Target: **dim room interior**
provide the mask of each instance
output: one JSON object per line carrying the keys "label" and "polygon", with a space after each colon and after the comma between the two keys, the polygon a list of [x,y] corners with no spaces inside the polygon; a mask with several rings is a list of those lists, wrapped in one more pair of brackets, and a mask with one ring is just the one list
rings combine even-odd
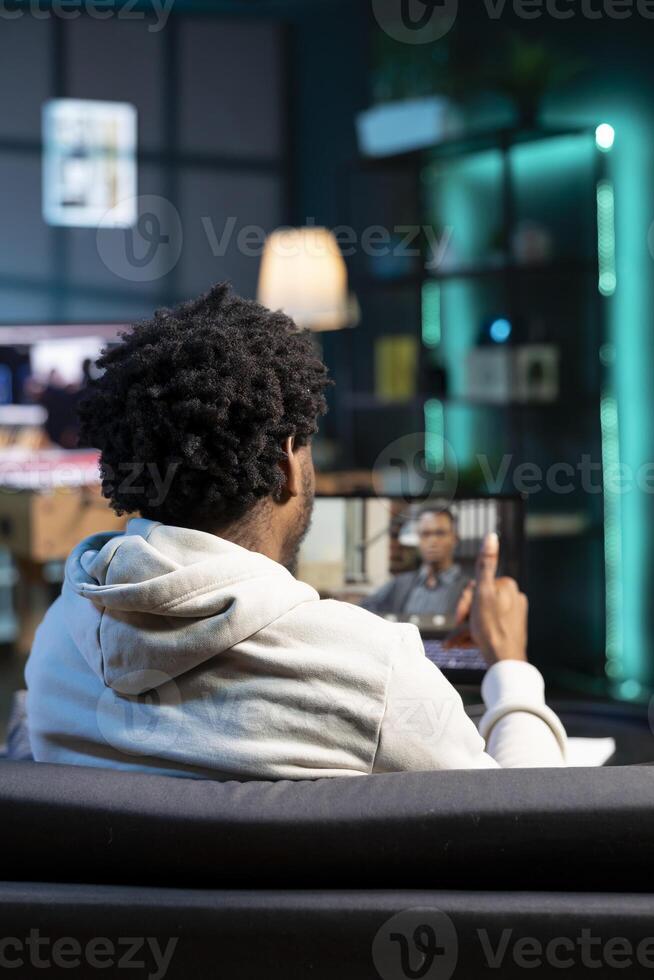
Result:
{"label": "dim room interior", "polygon": [[[20,823],[4,893],[16,937],[33,927],[75,938],[83,963],[65,973],[88,977],[89,908],[102,907],[113,938],[136,916],[144,934],[178,939],[164,966],[168,976],[210,976],[213,961],[229,976],[428,977],[429,944],[416,946],[401,970],[402,936],[430,928],[452,954],[438,976],[481,977],[482,950],[469,937],[493,920],[529,936],[576,936],[601,900],[607,929],[637,945],[654,900],[638,850],[651,842],[654,666],[654,274],[654,5],[634,0],[457,4],[407,0],[17,0],[0,11],[0,535],[0,793],[7,772],[7,836]],[[268,404],[289,405],[269,380],[284,354],[273,335],[283,314],[305,365],[325,364],[330,382],[311,443],[314,512],[283,510],[280,472],[293,508],[293,462],[304,443],[280,421],[274,485],[231,500],[229,515],[267,514],[301,529],[294,564],[207,515],[192,493],[181,513],[111,506],[115,483],[98,467],[107,445],[86,441],[78,410],[94,392],[106,392],[133,324],[159,324],[132,382],[163,362],[175,311],[223,283],[249,304],[229,315],[247,317],[224,349],[238,350],[254,317],[271,331],[254,366]],[[158,536],[168,527],[215,560],[225,541],[292,570],[286,589],[333,619],[332,646],[351,619],[353,632],[317,680],[297,664],[317,635],[284,634],[280,612],[258,619],[282,587],[228,596],[218,614],[246,606],[257,624],[208,663],[196,652],[170,710],[184,720],[173,749],[156,750],[166,700],[155,685],[113,690],[107,658],[96,706],[67,652],[54,660],[53,607],[73,637],[96,630],[100,658],[114,616],[120,669],[139,671],[147,644],[132,604],[86,621],[108,590],[143,584]],[[283,741],[309,737],[300,722],[231,720],[222,701],[200,712],[212,670],[228,681],[248,668],[271,685],[252,705],[287,703],[289,676],[313,691],[353,675],[340,723],[347,732],[376,726],[369,762],[311,763],[264,766]],[[372,690],[388,665],[356,675],[363,634],[374,653],[410,640],[463,719],[450,755],[412,756],[408,747],[384,764],[389,694],[376,717]],[[104,578],[77,615],[64,602],[75,550],[88,538],[93,557],[131,536],[148,544],[134,578]],[[191,483],[210,470],[220,481],[250,438],[260,464],[271,420],[266,411],[230,434],[220,461],[190,426],[187,452],[167,456]],[[221,315],[216,292],[193,322],[195,349],[220,360]],[[106,411],[106,441],[113,439],[154,390],[149,380]],[[258,383],[245,370],[220,425],[247,417]],[[146,428],[182,427],[189,404],[168,400]],[[203,630],[207,652],[222,626],[191,604],[183,628]],[[126,736],[106,733],[107,697],[128,727],[142,709],[149,720]],[[66,849],[89,848],[90,861],[47,854],[50,815]],[[160,574],[187,567],[174,534]],[[262,636],[279,619],[273,650],[251,667]],[[261,757],[240,770],[234,732]],[[29,965],[32,952],[24,944],[1,956]],[[480,733],[487,747],[469,758],[461,747]],[[184,739],[205,743],[202,757],[185,757]],[[313,708],[311,741],[328,737]],[[170,377],[185,378],[182,353],[169,364]],[[151,663],[167,671],[164,638]],[[438,922],[405,911],[426,905]],[[516,953],[503,976],[521,976]],[[461,770],[515,768],[512,774]]]}

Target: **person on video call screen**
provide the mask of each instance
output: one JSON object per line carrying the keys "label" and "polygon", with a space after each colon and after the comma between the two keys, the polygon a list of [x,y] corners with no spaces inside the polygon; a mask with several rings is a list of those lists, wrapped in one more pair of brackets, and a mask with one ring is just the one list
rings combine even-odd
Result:
{"label": "person on video call screen", "polygon": [[460,599],[468,580],[460,566],[454,560],[458,539],[455,518],[451,511],[441,508],[424,508],[417,520],[418,547],[421,563],[419,569],[399,574],[360,603],[364,608],[382,615],[413,616],[454,616]]}

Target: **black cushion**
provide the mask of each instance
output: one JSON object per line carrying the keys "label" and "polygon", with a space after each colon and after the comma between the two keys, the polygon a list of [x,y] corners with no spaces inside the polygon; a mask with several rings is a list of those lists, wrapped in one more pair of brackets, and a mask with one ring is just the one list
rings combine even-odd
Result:
{"label": "black cushion", "polygon": [[[526,892],[396,891],[204,891],[115,886],[11,884],[0,887],[0,912],[4,935],[23,938],[35,930],[47,941],[39,951],[41,959],[48,959],[58,938],[73,936],[85,952],[101,936],[114,947],[108,951],[116,969],[88,969],[83,955],[78,970],[67,964],[58,970],[52,959],[49,969],[14,971],[17,976],[107,977],[161,977],[152,949],[169,953],[165,980],[215,980],[218,976],[236,980],[398,980],[413,975],[399,969],[397,933],[413,940],[413,915],[434,926],[440,954],[427,978],[450,978],[468,980],[484,977],[521,978],[531,973],[538,977],[605,977],[620,973],[614,968],[585,967],[578,941],[586,929],[593,942],[588,952],[594,963],[607,963],[611,943],[617,937],[632,945],[630,976],[651,976],[651,967],[642,969],[634,953],[641,942],[654,934],[654,899],[650,895],[581,894],[570,889],[561,895]],[[29,966],[29,952],[23,944],[3,951],[9,960],[22,956]],[[558,962],[572,958],[572,965],[562,969]],[[130,956],[132,964],[120,964],[121,958]],[[142,970],[135,969],[134,959],[144,963]],[[553,940],[556,948],[544,952]]]}
{"label": "black cushion", "polygon": [[556,889],[569,880],[577,890],[650,891],[654,854],[654,770],[643,767],[626,768],[407,773],[345,779],[268,783],[222,783],[142,775],[102,769],[2,762],[0,784],[0,839],[3,843],[3,877],[7,880],[151,885],[214,888],[451,888]]}

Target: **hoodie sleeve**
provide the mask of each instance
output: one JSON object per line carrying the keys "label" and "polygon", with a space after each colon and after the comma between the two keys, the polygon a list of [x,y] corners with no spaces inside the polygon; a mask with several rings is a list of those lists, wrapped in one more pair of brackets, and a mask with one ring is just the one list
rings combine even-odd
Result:
{"label": "hoodie sleeve", "polygon": [[373,772],[419,770],[565,766],[566,734],[558,718],[545,704],[543,679],[537,669],[530,664],[517,662],[502,662],[491,667],[483,679],[482,694],[486,709],[478,730],[466,713],[460,695],[436,666],[425,657],[419,635],[411,627],[411,633],[405,632],[404,642],[393,658],[387,688],[386,709],[381,724]]}

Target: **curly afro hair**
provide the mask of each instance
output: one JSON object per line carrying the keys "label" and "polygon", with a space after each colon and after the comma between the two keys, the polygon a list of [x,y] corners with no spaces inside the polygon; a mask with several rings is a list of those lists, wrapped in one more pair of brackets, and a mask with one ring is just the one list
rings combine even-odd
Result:
{"label": "curly afro hair", "polygon": [[299,330],[290,318],[235,295],[224,282],[199,299],[170,310],[158,310],[152,319],[138,324],[122,335],[120,343],[104,351],[97,364],[104,372],[90,384],[80,404],[80,443],[100,449],[102,489],[117,514],[139,512],[143,517],[179,526],[218,527],[243,517],[258,501],[281,491],[283,440],[294,436],[296,446],[307,445],[316,431],[319,416],[326,411],[325,389],[331,382],[309,334]]}

